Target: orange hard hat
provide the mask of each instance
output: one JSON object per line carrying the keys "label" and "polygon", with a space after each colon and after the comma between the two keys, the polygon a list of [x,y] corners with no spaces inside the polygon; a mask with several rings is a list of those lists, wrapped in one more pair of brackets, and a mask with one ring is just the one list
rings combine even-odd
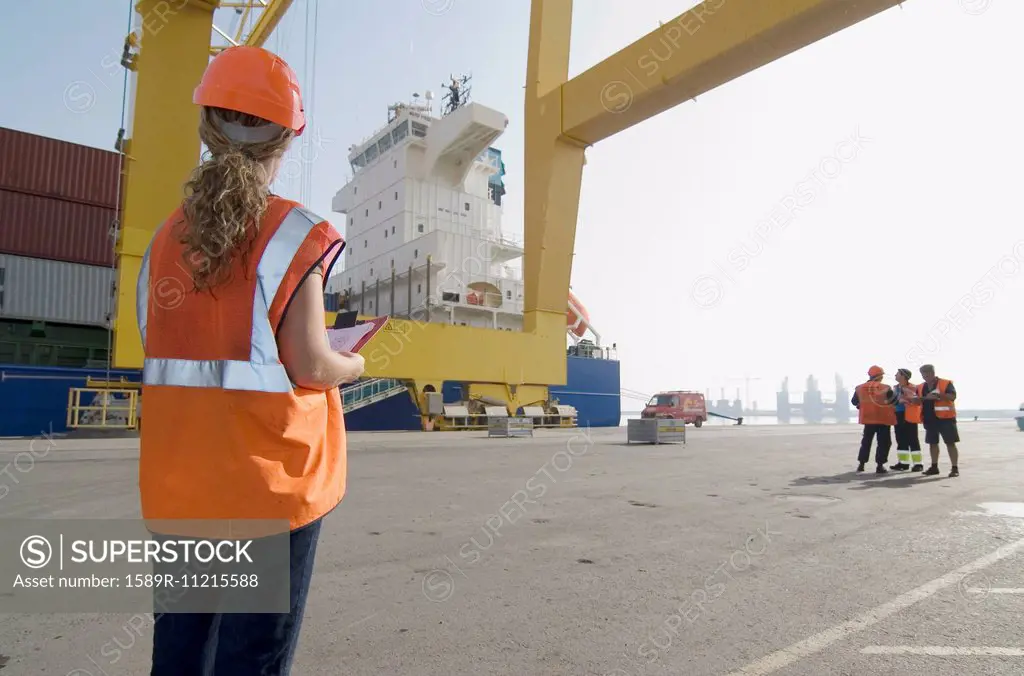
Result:
{"label": "orange hard hat", "polygon": [[884,370],[879,366],[875,365],[870,367],[868,371],[869,377],[876,377],[884,374]]}
{"label": "orange hard hat", "polygon": [[305,117],[298,80],[294,72],[282,58],[264,49],[250,46],[239,46],[225,49],[210,62],[199,85],[194,92],[193,102],[201,106],[222,108],[252,115],[280,125],[301,134],[305,126]]}

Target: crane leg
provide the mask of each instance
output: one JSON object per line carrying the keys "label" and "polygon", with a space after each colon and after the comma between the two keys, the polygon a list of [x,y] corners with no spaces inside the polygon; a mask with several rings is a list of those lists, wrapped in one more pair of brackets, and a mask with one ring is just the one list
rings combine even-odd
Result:
{"label": "crane leg", "polygon": [[[198,109],[192,102],[192,92],[200,80],[209,60],[214,5],[195,2],[170,4],[164,0],[139,0],[137,10],[142,17],[142,45],[135,66],[137,80],[134,89],[134,127],[125,146],[125,172],[120,231],[116,247],[117,261],[117,309],[115,314],[113,363],[116,368],[141,368],[143,360],[142,346],[136,323],[136,285],[143,256],[155,231],[182,200],[182,185],[198,161],[200,147],[196,133],[199,119]],[[166,310],[173,310],[174,293],[183,289],[167,288]]]}

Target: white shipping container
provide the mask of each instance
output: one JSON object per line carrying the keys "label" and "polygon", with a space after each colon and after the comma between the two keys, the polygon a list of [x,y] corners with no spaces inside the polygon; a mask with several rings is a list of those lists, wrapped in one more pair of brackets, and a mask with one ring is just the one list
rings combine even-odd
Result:
{"label": "white shipping container", "polygon": [[113,290],[116,276],[115,269],[69,262],[48,260],[0,254],[0,317],[5,318],[110,327],[108,316],[113,316]]}

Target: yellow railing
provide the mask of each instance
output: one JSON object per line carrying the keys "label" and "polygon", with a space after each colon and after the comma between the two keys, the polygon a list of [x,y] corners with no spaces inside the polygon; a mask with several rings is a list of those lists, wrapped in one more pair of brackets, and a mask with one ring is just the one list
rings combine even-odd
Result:
{"label": "yellow railing", "polygon": [[117,380],[99,379],[89,376],[86,380],[86,389],[100,389],[104,390],[117,389],[121,390],[132,389],[137,390],[141,388],[141,382],[129,380],[123,376]]}
{"label": "yellow railing", "polygon": [[[129,387],[115,388],[110,383],[104,384],[99,387],[70,388],[68,405],[67,424],[68,429],[136,429],[139,421],[138,412],[139,390]],[[83,403],[83,395],[87,395],[85,399],[88,403]]]}

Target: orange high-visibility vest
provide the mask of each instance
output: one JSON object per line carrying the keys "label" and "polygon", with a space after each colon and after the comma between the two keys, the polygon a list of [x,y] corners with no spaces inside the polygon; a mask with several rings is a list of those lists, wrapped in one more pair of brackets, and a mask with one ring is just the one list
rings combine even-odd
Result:
{"label": "orange high-visibility vest", "polygon": [[878,381],[868,381],[857,386],[856,390],[859,402],[859,424],[887,425],[892,426],[896,425],[895,405],[886,403],[887,393],[892,391],[890,387]]}
{"label": "orange high-visibility vest", "polygon": [[[236,256],[227,281],[206,292],[196,292],[184,262],[184,247],[179,241],[185,218],[180,208],[160,227],[143,259],[138,285],[137,315],[145,354],[142,391],[146,412],[146,428],[141,433],[139,477],[143,518],[147,520],[286,520],[293,530],[324,516],[340,502],[346,489],[346,440],[340,394],[336,387],[324,392],[295,387],[280,360],[275,335],[297,289],[313,269],[321,266],[325,279],[346,244],[332,225],[291,201],[273,196],[247,256]],[[164,526],[161,532],[188,535],[176,526]]]}
{"label": "orange high-visibility vest", "polygon": [[[905,421],[908,423],[912,423],[916,424],[922,422],[922,405],[919,403],[914,404],[909,402],[904,404]],[[918,387],[908,382],[907,386],[903,389],[909,393],[918,390]]]}
{"label": "orange high-visibility vest", "polygon": [[[937,418],[942,419],[952,419],[956,417],[956,409],[953,401],[948,401],[934,400],[934,411]],[[943,379],[937,379],[935,391],[941,394],[945,394],[945,391],[951,381]],[[923,398],[924,394],[925,383],[917,385],[918,396]]]}

